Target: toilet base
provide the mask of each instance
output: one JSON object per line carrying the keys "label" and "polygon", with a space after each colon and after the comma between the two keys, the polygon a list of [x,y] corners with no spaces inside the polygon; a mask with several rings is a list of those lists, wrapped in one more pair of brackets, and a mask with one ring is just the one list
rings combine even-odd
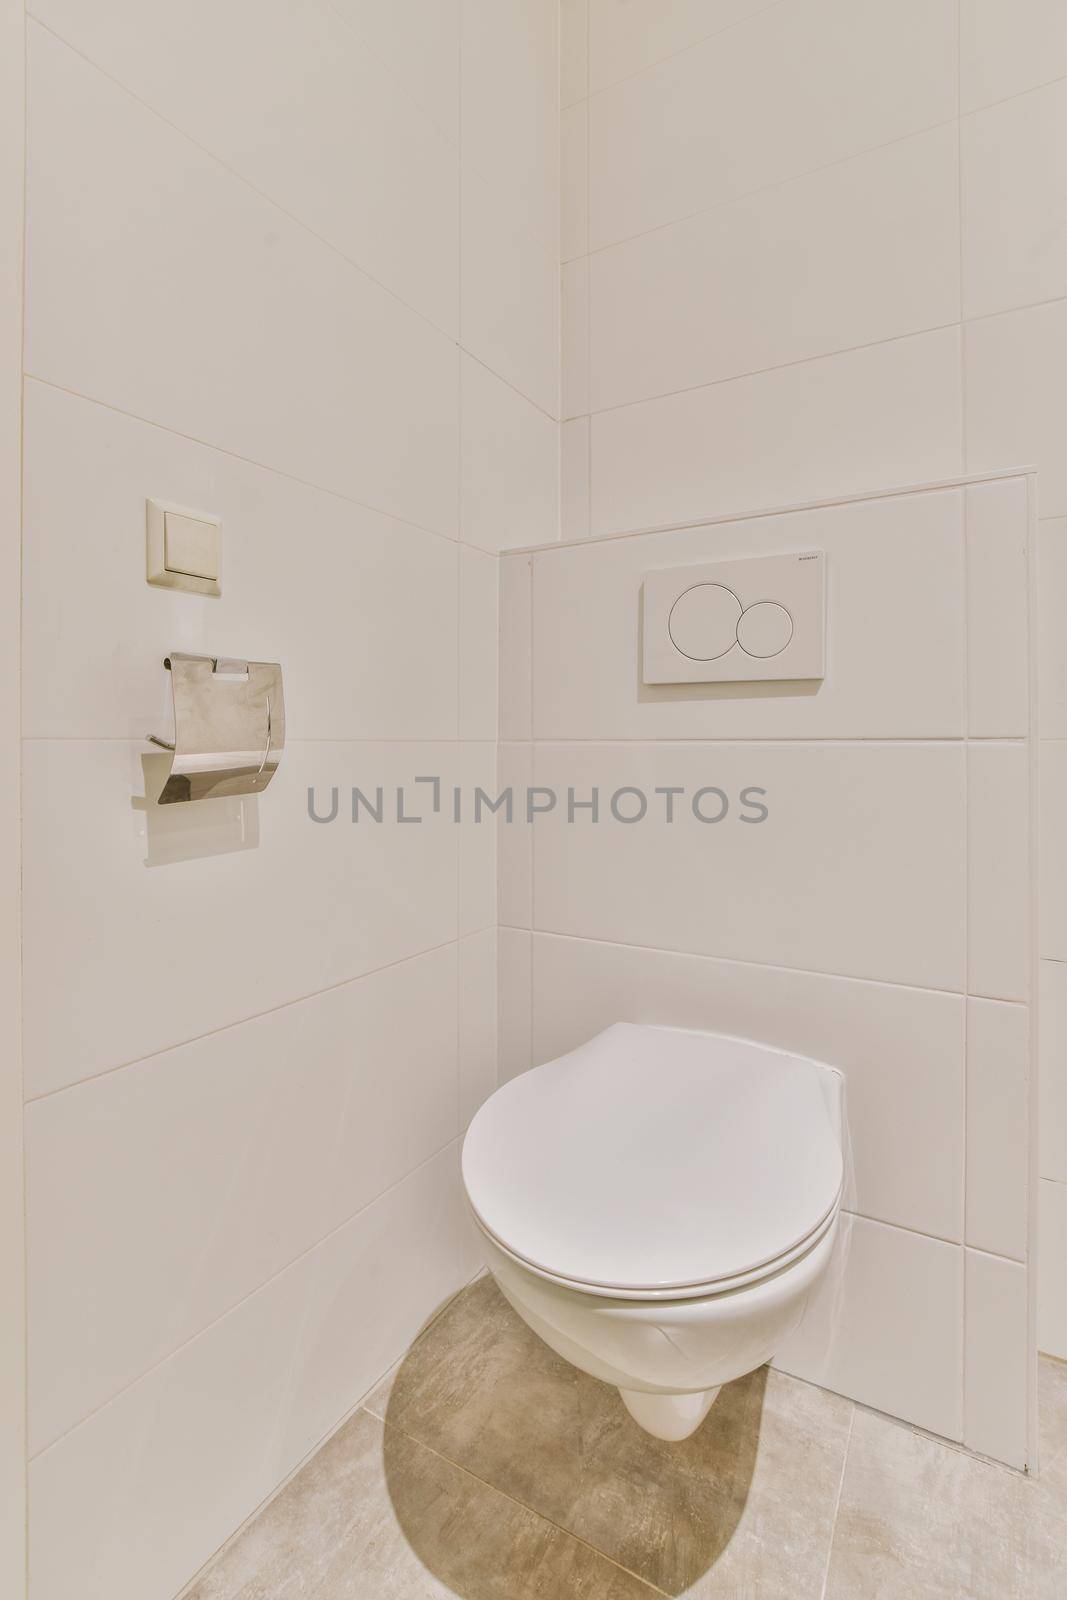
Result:
{"label": "toilet base", "polygon": [[649,1392],[620,1388],[619,1393],[627,1409],[636,1422],[647,1432],[665,1441],[678,1442],[692,1435],[703,1422],[720,1391],[721,1386],[704,1391],[677,1394]]}

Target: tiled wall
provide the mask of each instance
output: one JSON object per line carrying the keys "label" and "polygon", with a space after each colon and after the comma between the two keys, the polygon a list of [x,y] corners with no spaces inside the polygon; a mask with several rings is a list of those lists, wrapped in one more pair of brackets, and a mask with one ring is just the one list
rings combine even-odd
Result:
{"label": "tiled wall", "polygon": [[[843,1255],[801,1331],[778,1359],[789,1370],[1018,1466],[1027,1459],[1031,1340],[1029,1281],[1030,720],[1028,626],[1028,478],[1016,478],[507,555],[502,560],[501,772],[506,781],[554,789],[559,805],[532,825],[501,827],[500,1070],[503,1078],[571,1048],[616,1019],[689,1025],[750,1036],[827,1060],[844,1069],[852,1154]],[[829,674],[815,693],[770,685],[645,687],[640,679],[639,600],[643,573],[661,567],[813,547],[827,552]],[[669,826],[660,799],[638,825],[612,821],[608,797],[619,788],[717,786],[736,804],[720,825],[698,823],[684,799]],[[735,799],[750,784],[766,789],[770,815],[762,826],[741,825]],[[567,818],[567,791],[584,801],[600,790],[601,819]]]}
{"label": "tiled wall", "polygon": [[0,1155],[0,1268],[4,1313],[0,1320],[0,1592],[20,1600],[25,1587],[25,1236],[23,1206],[23,1166],[19,954],[21,940],[19,807],[19,684],[22,286],[25,100],[24,89],[24,18],[22,0],[0,0],[0,473],[0,907]]}
{"label": "tiled wall", "polygon": [[1040,1330],[1043,1348],[1067,1356],[1067,857],[1057,841],[1067,809],[1067,662],[1061,640],[1067,595],[1067,242],[1062,198],[1067,178],[1067,7],[1055,0],[684,0],[562,0],[563,535],[573,539],[1026,464],[1037,466],[1043,663],[1041,705],[1043,815],[1056,821],[1045,845],[1042,990],[1048,1019],[1042,1065],[1041,1230],[1045,1241]]}
{"label": "tiled wall", "polygon": [[[495,863],[492,831],[455,828],[443,813],[416,827],[347,822],[347,792],[426,776],[492,787],[497,737],[497,549],[556,535],[558,335],[558,16],[543,0],[161,2],[34,0],[29,26],[24,545],[24,982],[30,1363],[31,1594],[34,1600],[169,1600],[402,1351],[426,1315],[473,1270],[458,1210],[457,1139],[495,1079]],[[259,802],[144,811],[144,735],[167,728],[167,649],[280,659],[285,669],[289,743],[278,777]],[[147,588],[144,579],[144,501],[147,495],[221,515],[224,596],[212,601]],[[340,820],[318,827],[306,816],[306,788],[342,790]]]}

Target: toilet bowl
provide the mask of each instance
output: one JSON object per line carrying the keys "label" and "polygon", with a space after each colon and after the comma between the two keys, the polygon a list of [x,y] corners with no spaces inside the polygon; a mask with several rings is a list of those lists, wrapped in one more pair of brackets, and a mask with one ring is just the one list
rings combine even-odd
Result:
{"label": "toilet bowl", "polygon": [[721,1386],[769,1361],[799,1322],[833,1252],[844,1181],[842,1075],[827,1065],[750,1041],[708,1032],[619,1022],[576,1050],[521,1075],[496,1091],[473,1118],[464,1141],[462,1167],[467,1204],[487,1266],[516,1312],[559,1354],[591,1375],[616,1386],[635,1421],[658,1438],[680,1441],[700,1426]]}

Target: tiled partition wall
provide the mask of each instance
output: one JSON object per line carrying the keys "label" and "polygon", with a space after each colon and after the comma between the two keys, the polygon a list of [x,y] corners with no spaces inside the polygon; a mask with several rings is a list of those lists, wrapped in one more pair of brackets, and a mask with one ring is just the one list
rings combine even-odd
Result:
{"label": "tiled partition wall", "polygon": [[[1067,5],[1052,0],[562,0],[563,536],[610,533],[1023,464],[1039,467],[1042,647],[1043,810],[1052,831],[1044,853],[1052,868],[1067,860],[1061,841],[1067,808],[1067,667],[1062,620],[1067,599],[1067,233],[1061,222],[1067,175]],[[1041,1153],[1042,1347],[1067,1357],[1067,870],[1045,877],[1040,948],[1047,1014]]]}
{"label": "tiled partition wall", "polygon": [[[840,1260],[780,1363],[788,1370],[1017,1466],[1032,1459],[1029,1417],[1033,1358],[1029,1249],[1031,911],[1027,477],[1016,477],[503,556],[502,772],[509,782],[554,790],[559,803],[531,826],[501,827],[500,1071],[503,1078],[570,1049],[616,1019],[696,1026],[747,1036],[827,1060],[844,1070],[852,1159]],[[643,686],[638,608],[643,574],[650,569],[808,548],[827,552],[829,672],[817,689],[807,685]],[[732,808],[719,824],[696,821],[689,798],[704,785],[724,790]],[[615,821],[609,797],[626,786],[649,796],[644,821]],[[767,820],[745,825],[736,801],[748,785],[766,790]],[[568,820],[568,793],[585,802],[599,789],[599,820],[583,806]],[[671,824],[655,789],[683,789]],[[640,803],[629,794],[619,808],[632,817]]]}
{"label": "tiled partition wall", "polygon": [[[28,1173],[31,1597],[41,1600],[169,1600],[399,1355],[427,1315],[473,1271],[458,1208],[457,1141],[470,1111],[495,1083],[495,893],[492,831],[455,828],[413,776],[492,785],[497,727],[497,546],[553,537],[557,526],[558,16],[540,0],[415,0],[403,7],[360,0],[191,0],[176,7],[156,0],[34,0],[30,19],[24,551],[25,1070]],[[282,661],[290,739],[277,779],[259,801],[145,811],[145,735],[168,730],[168,648]],[[222,516],[223,597],[210,601],[145,586],[144,501],[148,495]],[[386,791],[385,822],[350,822],[351,785]],[[403,782],[424,825],[397,824],[391,788]],[[323,812],[338,787],[339,820],[316,826],[305,809],[310,784]]]}

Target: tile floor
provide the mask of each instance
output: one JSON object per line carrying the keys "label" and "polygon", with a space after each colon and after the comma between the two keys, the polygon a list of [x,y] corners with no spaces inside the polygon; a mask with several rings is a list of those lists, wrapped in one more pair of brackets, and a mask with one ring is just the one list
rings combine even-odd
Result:
{"label": "tile floor", "polygon": [[638,1430],[613,1391],[560,1360],[524,1326],[486,1276],[464,1290],[425,1331],[396,1370],[209,1569],[186,1600],[651,1600],[656,1595],[737,1600],[1062,1600],[1067,1594],[1067,1365],[1047,1360],[1041,1364],[1042,1473],[1033,1480],[978,1459],[816,1388],[765,1369],[724,1388],[704,1426],[688,1442],[667,1446]]}

